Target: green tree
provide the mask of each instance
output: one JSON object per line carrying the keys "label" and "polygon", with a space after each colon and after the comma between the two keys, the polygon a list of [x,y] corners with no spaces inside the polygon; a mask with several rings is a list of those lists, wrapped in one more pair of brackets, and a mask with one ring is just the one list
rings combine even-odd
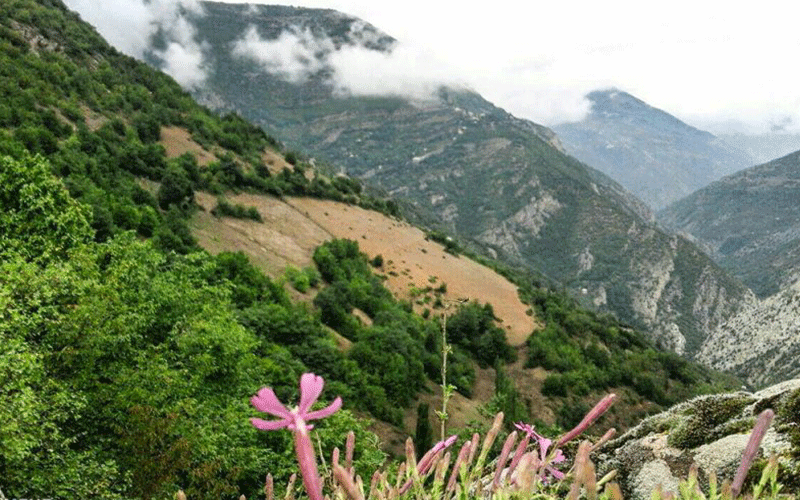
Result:
{"label": "green tree", "polygon": [[62,257],[73,247],[90,241],[93,233],[87,221],[88,209],[73,200],[62,183],[51,174],[48,162],[41,157],[24,156],[20,161],[5,157],[0,158],[0,254],[18,253],[28,260],[43,262]]}
{"label": "green tree", "polygon": [[429,405],[426,403],[419,403],[417,409],[417,417],[414,441],[417,455],[417,459],[420,459],[424,453],[432,447],[433,443],[433,430],[430,423],[429,410]]}

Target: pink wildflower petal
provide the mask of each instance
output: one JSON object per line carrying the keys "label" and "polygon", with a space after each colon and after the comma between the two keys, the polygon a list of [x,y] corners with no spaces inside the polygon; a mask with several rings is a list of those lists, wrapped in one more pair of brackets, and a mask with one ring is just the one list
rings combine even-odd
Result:
{"label": "pink wildflower petal", "polygon": [[323,418],[328,416],[334,413],[340,409],[342,405],[342,401],[340,397],[337,397],[330,405],[322,409],[312,412],[305,414],[301,413],[301,417],[306,421]]}
{"label": "pink wildflower petal", "polygon": [[523,432],[525,432],[528,436],[532,437],[534,433],[534,427],[529,424],[527,424],[522,422],[518,422],[514,424],[516,428]]}
{"label": "pink wildflower petal", "polygon": [[256,396],[251,398],[251,403],[260,411],[279,417],[286,418],[290,418],[290,413],[278,399],[271,388],[265,387],[260,389]]}
{"label": "pink wildflower petal", "polygon": [[250,420],[253,426],[259,429],[264,430],[275,430],[283,428],[290,426],[291,421],[287,420],[278,420],[268,421],[257,418],[251,418]]}
{"label": "pink wildflower petal", "polygon": [[581,434],[601,416],[610,408],[617,399],[617,395],[612,393],[606,396],[592,408],[589,413],[585,416],[577,426],[560,438],[556,446],[559,447]]}
{"label": "pink wildflower petal", "polygon": [[544,461],[548,450],[552,443],[552,441],[534,432],[534,436],[537,440],[540,451],[541,460]]}
{"label": "pink wildflower petal", "polygon": [[555,456],[551,461],[551,463],[560,463],[566,460],[566,458],[563,453],[560,449],[558,449]]}
{"label": "pink wildflower petal", "polygon": [[438,453],[452,445],[457,439],[457,435],[453,435],[446,439],[447,440],[437,442],[432,448],[425,453],[418,463],[417,469],[419,474],[423,474],[427,472],[432,464],[435,457]]}
{"label": "pink wildflower petal", "polygon": [[324,383],[323,378],[312,373],[305,373],[301,376],[300,385],[300,395],[299,414],[302,415],[306,414],[319,397],[323,389]]}
{"label": "pink wildflower petal", "polygon": [[562,480],[565,476],[565,474],[560,471],[559,471],[552,467],[548,466],[547,465],[546,470],[557,480]]}

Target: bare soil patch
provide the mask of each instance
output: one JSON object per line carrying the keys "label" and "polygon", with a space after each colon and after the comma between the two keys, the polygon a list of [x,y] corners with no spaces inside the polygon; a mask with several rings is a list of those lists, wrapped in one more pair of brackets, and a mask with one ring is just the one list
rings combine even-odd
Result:
{"label": "bare soil patch", "polygon": [[[258,208],[264,223],[226,217],[220,219],[210,214],[217,201],[214,196],[204,193],[196,193],[196,201],[207,211],[194,216],[193,227],[195,236],[203,247],[214,254],[224,250],[243,250],[255,264],[274,277],[281,275],[288,264],[300,267],[311,265],[313,250],[325,241],[334,238],[348,238],[358,241],[360,249],[371,258],[381,254],[385,262],[381,271],[387,276],[386,285],[398,298],[410,300],[412,288],[438,287],[446,283],[444,302],[466,299],[491,304],[509,342],[516,346],[523,344],[529,335],[541,325],[527,313],[529,307],[520,301],[515,286],[499,274],[465,257],[448,254],[439,243],[426,241],[423,231],[405,222],[354,206],[336,202],[311,198],[288,198],[284,201],[268,196],[249,194],[228,196],[231,202]],[[417,304],[418,311],[430,306]]]}
{"label": "bare soil patch", "polygon": [[446,284],[445,303],[449,300],[467,299],[491,304],[510,343],[516,346],[521,345],[539,325],[526,311],[530,308],[519,300],[516,286],[494,271],[462,256],[454,256],[444,251],[443,246],[435,242],[426,240],[423,231],[407,223],[362,208],[340,203],[310,198],[291,198],[286,202],[333,236],[339,238],[346,238],[358,241],[360,249],[371,258],[381,254],[384,261],[383,272],[388,278],[386,285],[398,298],[411,299],[411,288],[423,289],[430,286],[434,288]]}
{"label": "bare soil patch", "polygon": [[108,119],[102,115],[95,112],[88,107],[82,105],[81,109],[83,113],[88,130],[94,131],[98,130]]}
{"label": "bare soil patch", "polygon": [[193,140],[190,133],[184,129],[177,127],[162,127],[160,144],[165,147],[167,158],[176,158],[188,152],[195,156],[199,165],[205,166],[219,159],[216,156],[204,148],[199,144]]}
{"label": "bare soil patch", "polygon": [[328,232],[290,205],[278,199],[267,196],[244,194],[227,197],[231,202],[256,207],[263,218],[263,223],[250,220],[226,217],[218,218],[209,212],[216,206],[216,199],[213,195],[197,192],[194,199],[206,211],[197,213],[192,220],[192,230],[200,245],[213,254],[225,251],[243,251],[255,265],[274,278],[282,275],[287,266],[291,265],[299,268],[312,264],[312,255],[315,248],[332,237]]}
{"label": "bare soil patch", "polygon": [[293,166],[286,161],[283,155],[276,151],[270,150],[265,150],[262,154],[261,158],[271,174],[275,175],[281,172],[285,168],[293,169]]}

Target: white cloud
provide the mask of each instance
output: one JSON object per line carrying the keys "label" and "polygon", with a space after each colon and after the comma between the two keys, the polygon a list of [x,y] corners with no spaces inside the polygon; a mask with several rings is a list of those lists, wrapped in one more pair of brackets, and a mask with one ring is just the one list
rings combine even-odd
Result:
{"label": "white cloud", "polygon": [[157,32],[165,36],[166,49],[155,51],[154,55],[162,60],[164,71],[172,76],[183,86],[190,87],[202,83],[206,76],[204,52],[207,48],[196,40],[196,34],[192,26],[186,19],[185,14],[202,15],[202,8],[199,0],[123,0],[115,1],[112,9],[103,0],[64,0],[68,7],[78,12],[82,18],[97,28],[100,34],[112,45],[122,52],[140,59],[144,56],[150,41]]}
{"label": "white cloud", "polygon": [[454,87],[462,87],[466,85],[448,65],[410,45],[397,44],[390,53],[370,50],[361,46],[346,46],[331,55],[329,59],[331,65],[334,69],[333,80],[338,92],[359,95],[393,95],[406,97],[416,101],[432,99],[439,88],[443,85]]}
{"label": "white cloud", "polygon": [[232,53],[236,56],[250,58],[261,64],[267,72],[276,74],[293,83],[301,83],[307,80],[310,76],[326,67],[325,60],[327,55],[335,49],[333,42],[326,38],[316,38],[309,29],[301,30],[297,28],[282,32],[278,38],[273,40],[262,39],[255,27],[251,26],[241,38],[233,46]]}
{"label": "white cloud", "polygon": [[380,35],[363,23],[355,23],[346,37],[349,42],[337,48],[335,43],[327,36],[315,36],[310,29],[291,28],[282,32],[277,39],[265,40],[252,25],[234,45],[232,51],[235,56],[251,58],[261,64],[266,71],[280,76],[289,82],[298,83],[306,81],[311,75],[323,70],[327,70],[329,82],[337,94],[362,95],[394,95],[406,97],[416,101],[433,99],[437,90],[443,85],[458,86],[462,85],[444,63],[407,45],[395,44],[385,51],[368,48],[381,42]]}
{"label": "white cloud", "polygon": [[[773,124],[787,121],[789,129],[800,130],[800,94],[797,90],[798,72],[791,56],[800,46],[794,19],[783,0],[762,0],[757,9],[745,2],[677,0],[664,4],[633,0],[534,2],[495,0],[490,3],[468,3],[452,0],[408,0],[404,2],[379,2],[367,0],[249,0],[259,3],[331,8],[359,17],[400,40],[391,57],[357,48],[367,41],[328,55],[328,62],[337,68],[334,82],[341,91],[425,95],[437,82],[466,85],[516,115],[549,125],[578,118],[588,109],[583,95],[598,88],[616,86],[694,125],[713,130],[735,122],[754,131],[768,131]],[[174,0],[124,0],[115,2],[112,10],[101,0],[66,0],[117,47],[138,57],[144,35],[152,34],[156,26],[173,26],[182,6],[195,10],[199,3]],[[303,31],[285,36],[283,50],[301,48],[299,55],[284,51],[267,63],[285,69],[289,78],[304,78],[303,63],[313,72],[315,61],[302,51],[314,49],[313,42]],[[167,49],[163,55],[177,75],[180,68],[202,69],[202,45],[190,47],[175,39],[185,50]],[[187,71],[186,80],[199,72]]]}
{"label": "white cloud", "polygon": [[[717,0],[674,0],[666,4],[633,0],[534,2],[495,0],[490,3],[468,3],[452,0],[408,0],[404,2],[376,2],[372,0],[303,0],[302,6],[331,8],[360,17],[403,42],[427,48],[427,52],[448,63],[447,80],[464,82],[498,105],[515,114],[547,125],[575,119],[587,108],[582,95],[599,88],[616,86],[695,125],[713,128],[734,121],[753,130],[768,130],[772,124],[790,118],[794,128],[800,128],[800,94],[797,90],[798,71],[788,56],[800,49],[795,20],[782,0],[763,0],[755,10],[751,4]],[[405,73],[408,80],[418,73],[423,81],[430,76],[430,64],[419,61],[419,71]],[[266,0],[262,3],[297,4],[297,0]]]}

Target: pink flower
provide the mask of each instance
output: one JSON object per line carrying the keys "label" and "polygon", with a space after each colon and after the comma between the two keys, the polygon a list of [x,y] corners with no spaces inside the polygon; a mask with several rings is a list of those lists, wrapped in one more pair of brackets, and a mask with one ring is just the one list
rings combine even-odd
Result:
{"label": "pink flower", "polygon": [[286,428],[293,432],[296,453],[305,488],[311,500],[323,500],[321,480],[318,473],[313,448],[308,431],[312,429],[314,425],[307,425],[308,421],[326,417],[336,412],[342,406],[342,400],[338,397],[330,405],[323,409],[315,411],[309,411],[321,394],[324,384],[323,378],[310,373],[306,373],[301,376],[300,383],[300,405],[290,411],[279,401],[271,388],[264,387],[251,399],[251,403],[260,411],[277,417],[281,420],[265,420],[257,418],[251,418],[252,425],[261,430],[275,430]]}
{"label": "pink flower", "polygon": [[457,435],[453,435],[445,440],[437,442],[422,458],[419,462],[417,469],[420,474],[424,474],[427,472],[431,465],[435,456],[443,450],[451,446],[457,440]]}
{"label": "pink flower", "polygon": [[[544,465],[544,469],[552,475],[555,479],[559,480],[563,479],[564,474],[554,468],[551,464],[556,464],[564,461],[565,457],[560,449],[556,449],[552,457],[548,457],[548,450],[552,444],[552,440],[546,438],[537,433],[531,425],[520,422],[514,424],[520,431],[524,432],[531,438],[536,439],[539,449],[540,459],[540,463]],[[544,471],[542,471],[541,479],[545,479],[544,475]]]}
{"label": "pink flower", "polygon": [[[457,440],[457,435],[453,435],[445,440],[437,442],[420,460],[417,465],[417,472],[420,476],[428,473],[437,455],[438,454],[452,445]],[[399,492],[401,495],[407,492],[413,484],[413,478],[409,478],[401,488]]]}
{"label": "pink flower", "polygon": [[581,420],[578,425],[559,439],[557,446],[559,447],[581,434],[589,427],[613,405],[617,398],[616,394],[613,393],[606,396],[592,408],[588,414]]}
{"label": "pink flower", "polygon": [[774,417],[774,411],[770,409],[766,409],[758,417],[755,425],[742,456],[741,462],[731,485],[731,494],[733,498],[736,498],[740,492],[745,479],[750,468],[758,452],[762,441]]}
{"label": "pink flower", "polygon": [[264,387],[251,399],[251,403],[260,411],[281,418],[281,420],[264,420],[257,418],[251,418],[251,424],[262,430],[274,430],[285,428],[294,431],[300,430],[305,431],[312,429],[314,425],[305,425],[308,421],[326,417],[336,412],[342,406],[342,400],[338,397],[326,408],[309,413],[311,406],[315,403],[322,391],[324,384],[323,378],[310,373],[306,373],[301,376],[300,383],[300,405],[290,411],[278,400],[272,388]]}

